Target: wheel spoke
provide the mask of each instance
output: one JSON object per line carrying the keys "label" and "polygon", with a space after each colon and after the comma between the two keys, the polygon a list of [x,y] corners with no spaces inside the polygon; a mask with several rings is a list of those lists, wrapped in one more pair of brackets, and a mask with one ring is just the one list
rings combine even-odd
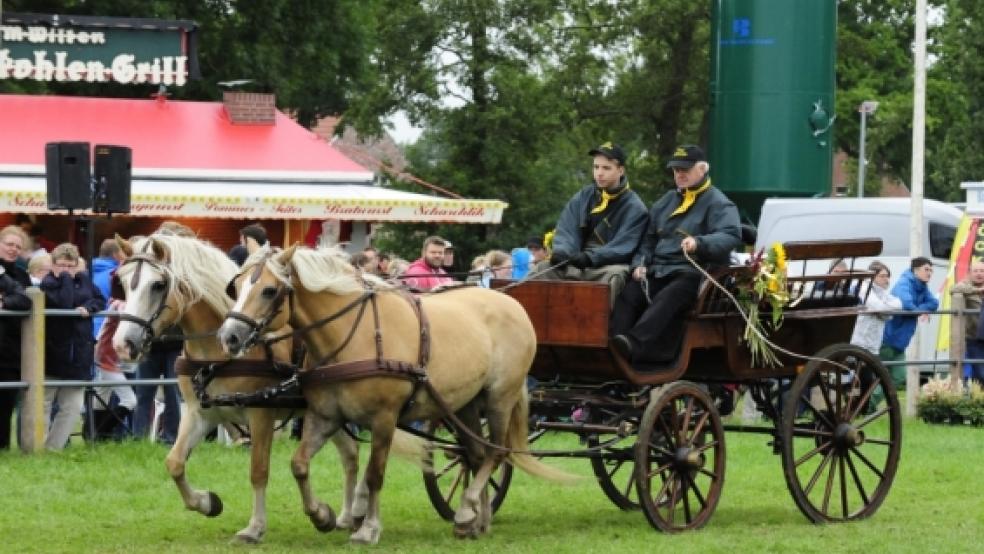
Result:
{"label": "wheel spoke", "polygon": [[670,524],[673,525],[676,506],[679,501],[679,478],[675,471],[671,476],[672,483],[671,490],[671,494],[669,506],[668,519]]}
{"label": "wheel spoke", "polygon": [[693,521],[693,517],[691,511],[688,488],[690,480],[687,477],[685,472],[681,476],[682,496],[685,520],[688,525]]}
{"label": "wheel spoke", "polygon": [[706,451],[719,445],[719,441],[715,440],[698,447],[695,447],[692,449],[698,453],[702,453]]}
{"label": "wheel spoke", "polygon": [[886,446],[894,446],[895,442],[887,439],[871,438],[865,438],[865,444],[874,444]]}
{"label": "wheel spoke", "polygon": [[850,452],[849,451],[845,457],[853,479],[857,487],[863,503],[864,505],[868,505],[870,502],[857,470],[850,456]]}
{"label": "wheel spoke", "polygon": [[[819,370],[816,375],[818,386],[820,390],[823,401],[827,408],[827,412],[831,414],[836,413],[834,406],[831,406],[830,401],[830,391],[826,382],[824,370]],[[804,389],[804,393],[810,390],[810,386]]]}
{"label": "wheel spoke", "polygon": [[664,472],[672,467],[672,461],[659,467],[651,472],[647,472],[647,478],[651,479],[658,474],[662,475]]}
{"label": "wheel spoke", "polygon": [[840,483],[840,488],[842,511],[842,517],[846,519],[848,515],[847,480],[846,479],[844,455],[838,456],[838,467]]}
{"label": "wheel spoke", "polygon": [[836,471],[836,463],[830,463],[827,473],[827,480],[825,486],[821,512],[826,515],[829,510],[829,503],[832,491],[833,482]]}
{"label": "wheel spoke", "polygon": [[704,468],[700,468],[698,471],[703,474],[714,480],[718,479],[718,477],[717,473],[711,472],[711,471]]}
{"label": "wheel spoke", "polygon": [[459,486],[462,482],[468,472],[466,471],[460,471],[456,476],[449,489],[445,497],[445,501],[450,507],[451,501],[454,497]]}
{"label": "wheel spoke", "polygon": [[663,483],[654,499],[657,504],[658,504],[661,498],[666,498],[668,493],[668,489],[673,482],[673,472],[670,473],[669,478],[661,472],[660,476],[663,481]]}
{"label": "wheel spoke", "polygon": [[828,441],[817,446],[805,454],[800,458],[794,462],[794,467],[798,467],[813,457],[817,454],[822,452],[830,447],[833,441]]}
{"label": "wheel spoke", "polygon": [[814,437],[832,437],[834,432],[808,427],[798,426],[793,429],[793,438]]}
{"label": "wheel spoke", "polygon": [[833,455],[833,451],[829,451],[825,456],[804,489],[804,492],[808,497],[824,469],[831,459]]}
{"label": "wheel spoke", "polygon": [[450,471],[455,468],[461,465],[461,457],[455,457],[438,472],[435,473],[435,477],[439,479],[444,476]]}
{"label": "wheel spoke", "polygon": [[834,429],[836,427],[825,414],[814,406],[809,398],[803,394],[801,394],[801,399],[804,403],[817,417],[820,420],[830,429]]}
{"label": "wheel spoke", "polygon": [[[663,413],[660,413],[657,417],[657,422],[658,420],[663,431],[664,436],[669,446],[675,448],[674,438],[675,439],[673,431],[671,430],[663,416]],[[670,416],[673,417],[675,420],[675,416]]]}
{"label": "wheel spoke", "polygon": [[610,481],[622,466],[624,462],[623,460],[616,460],[611,470],[607,472]]}
{"label": "wheel spoke", "polygon": [[632,471],[629,475],[629,478],[623,491],[623,496],[626,498],[630,498],[636,481],[636,472]]}
{"label": "wheel spoke", "polygon": [[875,378],[866,390],[859,400],[857,404],[849,415],[848,421],[852,421],[858,417],[866,404],[867,404],[877,387],[881,385],[881,381],[875,373]]}
{"label": "wheel spoke", "polygon": [[678,445],[683,443],[686,441],[687,433],[691,420],[691,416],[694,408],[694,396],[689,396],[686,401],[686,405],[684,409],[684,419],[681,426],[679,427],[680,439]]}
{"label": "wheel spoke", "polygon": [[687,440],[689,443],[693,443],[698,435],[703,429],[707,423],[710,417],[710,410],[704,410],[700,418],[695,426],[693,431]]}
{"label": "wheel spoke", "polygon": [[886,414],[889,413],[889,408],[886,406],[867,416],[860,422],[854,427],[860,429]]}
{"label": "wheel spoke", "polygon": [[875,467],[871,461],[860,451],[855,447],[851,447],[851,451],[873,472],[881,479],[885,478],[882,471]]}
{"label": "wheel spoke", "polygon": [[690,474],[685,476],[690,483],[691,488],[693,491],[696,499],[700,505],[702,511],[707,505],[706,499],[703,496],[696,482]]}

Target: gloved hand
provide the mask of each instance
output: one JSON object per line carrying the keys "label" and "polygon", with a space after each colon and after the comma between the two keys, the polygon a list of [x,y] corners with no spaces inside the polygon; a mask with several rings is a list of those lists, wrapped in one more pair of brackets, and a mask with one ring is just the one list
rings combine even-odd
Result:
{"label": "gloved hand", "polygon": [[569,259],[569,264],[579,269],[583,269],[592,266],[592,261],[586,252],[581,252]]}
{"label": "gloved hand", "polygon": [[550,265],[557,265],[564,262],[568,261],[568,257],[566,254],[555,252],[550,256]]}

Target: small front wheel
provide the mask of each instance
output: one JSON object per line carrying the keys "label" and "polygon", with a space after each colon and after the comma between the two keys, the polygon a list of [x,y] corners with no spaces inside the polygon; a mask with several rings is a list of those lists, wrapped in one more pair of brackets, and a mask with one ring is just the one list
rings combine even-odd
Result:
{"label": "small front wheel", "polygon": [[718,412],[708,394],[696,384],[680,380],[655,390],[643,416],[635,449],[636,464],[635,469],[639,500],[649,523],[663,532],[677,532],[703,527],[711,517],[721,496],[725,472],[725,450],[724,429]]}

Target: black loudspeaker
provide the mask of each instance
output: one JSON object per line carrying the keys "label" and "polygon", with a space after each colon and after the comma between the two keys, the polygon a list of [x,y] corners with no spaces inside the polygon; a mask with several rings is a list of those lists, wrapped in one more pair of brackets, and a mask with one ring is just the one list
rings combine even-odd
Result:
{"label": "black loudspeaker", "polygon": [[130,213],[130,205],[132,156],[132,149],[128,147],[109,145],[95,145],[94,150],[94,173],[95,181],[94,186],[93,211],[97,213]]}
{"label": "black loudspeaker", "polygon": [[92,208],[92,194],[90,182],[90,143],[70,142],[59,142],[45,144],[45,153],[47,196],[48,209],[61,209],[80,210]]}

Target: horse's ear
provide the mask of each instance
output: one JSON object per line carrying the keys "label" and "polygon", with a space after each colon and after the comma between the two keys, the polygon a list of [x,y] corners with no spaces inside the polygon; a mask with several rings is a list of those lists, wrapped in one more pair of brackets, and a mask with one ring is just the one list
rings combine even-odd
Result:
{"label": "horse's ear", "polygon": [[283,251],[277,255],[277,262],[283,265],[287,265],[291,260],[295,252],[301,243],[296,242],[287,249]]}
{"label": "horse's ear", "polygon": [[152,238],[148,238],[151,242],[151,247],[155,258],[163,263],[170,263],[170,253],[168,247],[159,240]]}
{"label": "horse's ear", "polygon": [[123,238],[122,238],[117,232],[114,237],[117,244],[120,248],[123,253],[127,258],[131,257],[133,253],[133,249],[131,243]]}

